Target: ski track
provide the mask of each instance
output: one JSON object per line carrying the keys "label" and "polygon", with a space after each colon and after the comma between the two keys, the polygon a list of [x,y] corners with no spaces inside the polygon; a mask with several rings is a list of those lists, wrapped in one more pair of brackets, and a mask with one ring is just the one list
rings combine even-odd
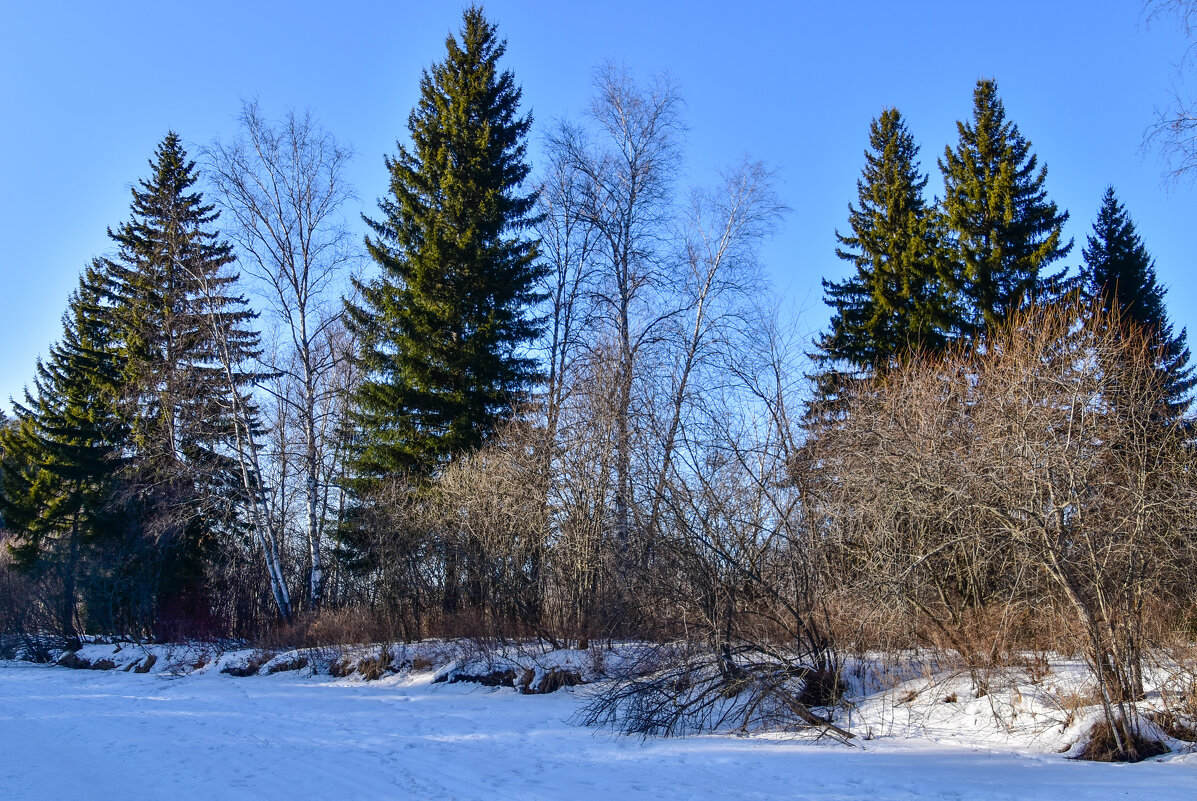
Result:
{"label": "ski track", "polygon": [[73,798],[337,799],[350,798],[464,801],[591,801],[657,799],[669,801],[909,799],[1028,799],[1197,798],[1197,759],[1193,754],[1135,766],[1071,762],[1055,754],[981,749],[920,739],[871,741],[865,750],[785,739],[714,736],[644,741],[571,725],[569,719],[579,704],[579,695],[521,696],[512,691],[428,684],[428,676],[364,683],[287,675],[235,678],[211,672],[176,678],[162,675],[73,670],[0,662],[0,799]]}

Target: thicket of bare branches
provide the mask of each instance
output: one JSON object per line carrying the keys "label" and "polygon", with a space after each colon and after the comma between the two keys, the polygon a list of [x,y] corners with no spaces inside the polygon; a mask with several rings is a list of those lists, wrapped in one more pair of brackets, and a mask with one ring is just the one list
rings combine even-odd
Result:
{"label": "thicket of bare branches", "polygon": [[[1026,664],[1028,654],[1049,651],[1084,656],[1119,755],[1133,759],[1142,746],[1137,709],[1153,668],[1181,669],[1191,632],[1197,498],[1188,429],[1165,414],[1166,387],[1150,337],[1099,309],[1065,304],[1028,311],[972,348],[943,358],[914,358],[875,380],[850,387],[842,413],[799,432],[796,368],[787,355],[782,332],[743,312],[703,359],[690,363],[694,339],[679,338],[634,431],[642,452],[636,455],[628,540],[613,536],[619,410],[611,407],[618,370],[596,349],[562,386],[557,426],[549,430],[545,406],[533,407],[485,449],[454,464],[418,494],[398,492],[392,530],[414,532],[390,566],[402,565],[413,617],[424,597],[423,635],[449,624],[488,637],[538,637],[553,645],[586,645],[596,638],[631,637],[644,641],[641,657],[616,670],[608,689],[586,709],[585,719],[642,734],[673,734],[713,727],[808,726],[848,738],[818,711],[841,693],[841,658],[848,652],[928,647],[971,674],[981,696],[996,672]],[[445,571],[437,566],[453,550],[481,555],[464,586],[474,618],[433,621]],[[693,304],[676,319],[700,319]],[[697,381],[682,391],[688,363]]]}
{"label": "thicket of bare branches", "polygon": [[[1050,638],[1055,648],[1085,655],[1119,752],[1133,759],[1138,742],[1133,704],[1144,696],[1144,663],[1152,647],[1168,642],[1191,607],[1197,501],[1193,454],[1184,425],[1167,423],[1165,385],[1148,335],[1097,309],[1068,305],[1025,312],[970,351],[941,359],[916,359],[883,377],[851,388],[843,417],[814,433],[807,446],[811,512],[819,516],[838,568],[834,577],[852,587],[859,603],[871,598],[906,607],[921,641],[948,647],[974,672],[1005,663],[1043,640],[1035,624],[1047,619],[1061,626]],[[979,692],[985,692],[983,672],[976,672]]]}

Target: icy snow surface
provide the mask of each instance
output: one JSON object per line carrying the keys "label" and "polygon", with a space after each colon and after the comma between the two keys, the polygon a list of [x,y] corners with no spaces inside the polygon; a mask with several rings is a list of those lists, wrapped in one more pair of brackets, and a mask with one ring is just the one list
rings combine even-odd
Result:
{"label": "icy snow surface", "polygon": [[432,673],[393,677],[370,683],[288,673],[239,679],[211,670],[176,677],[163,672],[88,671],[0,661],[0,798],[273,799],[520,799],[604,800],[859,799],[1107,799],[1112,798],[1197,799],[1197,755],[1182,755],[1136,765],[1078,763],[1051,752],[939,741],[935,738],[882,738],[864,743],[864,749],[785,738],[711,736],[643,741],[575,726],[568,721],[582,701],[580,692],[524,697],[513,690],[430,683]]}

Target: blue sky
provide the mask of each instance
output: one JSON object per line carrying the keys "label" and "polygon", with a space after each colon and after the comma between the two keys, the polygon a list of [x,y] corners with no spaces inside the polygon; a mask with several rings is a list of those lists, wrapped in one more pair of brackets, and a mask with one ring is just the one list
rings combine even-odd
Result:
{"label": "blue sky", "polygon": [[[1158,155],[1141,148],[1142,133],[1169,95],[1186,42],[1170,20],[1144,25],[1139,2],[847,2],[840,4],[793,2],[525,2],[494,0],[484,5],[510,44],[506,63],[515,73],[540,132],[557,117],[574,115],[587,104],[593,67],[610,59],[642,77],[668,71],[687,101],[686,183],[711,183],[717,170],[750,155],[776,169],[780,194],[793,211],[763,254],[776,288],[811,334],[827,322],[818,279],[842,276],[846,267],[834,257],[834,230],[844,227],[862,164],[869,121],[888,105],[899,106],[920,146],[931,192],[942,192],[936,161],[971,110],[971,92],[978,77],[996,77],[1007,111],[1048,169],[1047,192],[1073,216],[1066,233],[1078,242],[1067,264],[1075,265],[1106,185],[1113,183],[1154,256],[1174,321],[1197,333],[1196,192],[1193,186],[1164,187]],[[289,106],[311,109],[331,132],[358,152],[348,174],[367,213],[387,187],[383,158],[404,137],[421,70],[442,56],[444,36],[459,25],[460,2],[159,2],[9,3],[0,35],[0,400],[18,394],[32,376],[35,360],[59,334],[61,313],[79,272],[91,257],[112,251],[105,230],[128,218],[129,187],[147,172],[147,160],[168,128],[178,131],[193,151],[216,136],[232,136],[241,99],[257,97],[269,116]],[[1197,95],[1197,75],[1186,86]]]}

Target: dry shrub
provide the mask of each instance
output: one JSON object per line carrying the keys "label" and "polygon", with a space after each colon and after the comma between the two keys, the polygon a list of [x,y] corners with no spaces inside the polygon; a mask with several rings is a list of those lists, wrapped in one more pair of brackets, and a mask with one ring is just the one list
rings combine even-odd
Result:
{"label": "dry shrub", "polygon": [[303,643],[303,647],[320,647],[357,644],[393,640],[395,632],[389,621],[362,608],[347,608],[345,609],[322,610],[310,619]]}
{"label": "dry shrub", "polygon": [[678,736],[696,732],[810,729],[845,743],[856,736],[816,713],[803,699],[822,702],[837,695],[843,686],[838,675],[822,677],[810,665],[809,654],[759,654],[754,643],[727,649],[715,649],[695,643],[677,642],[646,648],[636,657],[627,659],[601,692],[594,694],[578,715],[584,725],[616,725],[624,732],[641,736]]}
{"label": "dry shrub", "polygon": [[424,637],[439,639],[485,639],[496,636],[496,632],[501,632],[505,638],[519,638],[518,629],[512,622],[495,615],[485,607],[468,606],[454,610],[434,609],[426,611],[424,618]]}
{"label": "dry shrub", "polygon": [[18,656],[37,662],[49,662],[56,649],[78,647],[78,642],[46,633],[58,631],[59,625],[55,611],[55,600],[59,591],[52,576],[36,580],[17,571],[12,565],[12,558],[4,530],[0,527],[0,658],[12,659]]}
{"label": "dry shrub", "polygon": [[[1169,416],[1167,375],[1152,335],[1097,307],[1066,303],[1024,311],[971,349],[936,357],[917,357],[883,375],[844,388],[844,414],[813,430],[808,449],[809,514],[822,521],[830,561],[843,584],[864,600],[882,588],[911,607],[920,640],[959,657],[983,692],[991,668],[1009,666],[1027,646],[1085,655],[1111,736],[1117,743],[1145,693],[1143,669],[1156,620],[1174,620],[1191,595],[1197,524],[1197,451],[1187,446],[1188,428]],[[1132,759],[1138,747],[1129,739],[1116,750]]]}
{"label": "dry shrub", "polygon": [[1033,684],[1042,684],[1045,679],[1052,673],[1051,665],[1046,653],[1040,652],[1033,654],[1025,659],[1024,664],[1028,680]]}
{"label": "dry shrub", "polygon": [[[1197,664],[1177,657],[1183,655],[1191,659],[1197,646],[1188,643],[1183,647],[1171,649],[1170,660],[1159,659],[1162,664],[1156,667],[1156,675],[1159,679],[1157,687],[1163,708],[1157,713],[1162,719],[1155,721],[1171,735],[1184,740],[1196,740],[1193,734],[1197,727]],[[1170,729],[1186,733],[1174,735]]]}
{"label": "dry shrub", "polygon": [[1066,690],[1055,694],[1047,693],[1046,700],[1066,716],[1062,722],[1064,728],[1069,727],[1089,710],[1101,703],[1101,699],[1094,687],[1089,686]]}
{"label": "dry shrub", "polygon": [[362,607],[325,610],[297,617],[292,623],[278,626],[267,632],[255,642],[259,647],[274,650],[285,650],[305,648],[314,649],[359,645],[368,643],[394,640],[395,630],[386,618]]}
{"label": "dry shrub", "polygon": [[835,591],[829,594],[823,603],[828,636],[841,652],[856,655],[862,662],[871,653],[895,653],[908,650],[919,645],[917,618],[910,606],[882,589],[865,597],[855,591]]}

